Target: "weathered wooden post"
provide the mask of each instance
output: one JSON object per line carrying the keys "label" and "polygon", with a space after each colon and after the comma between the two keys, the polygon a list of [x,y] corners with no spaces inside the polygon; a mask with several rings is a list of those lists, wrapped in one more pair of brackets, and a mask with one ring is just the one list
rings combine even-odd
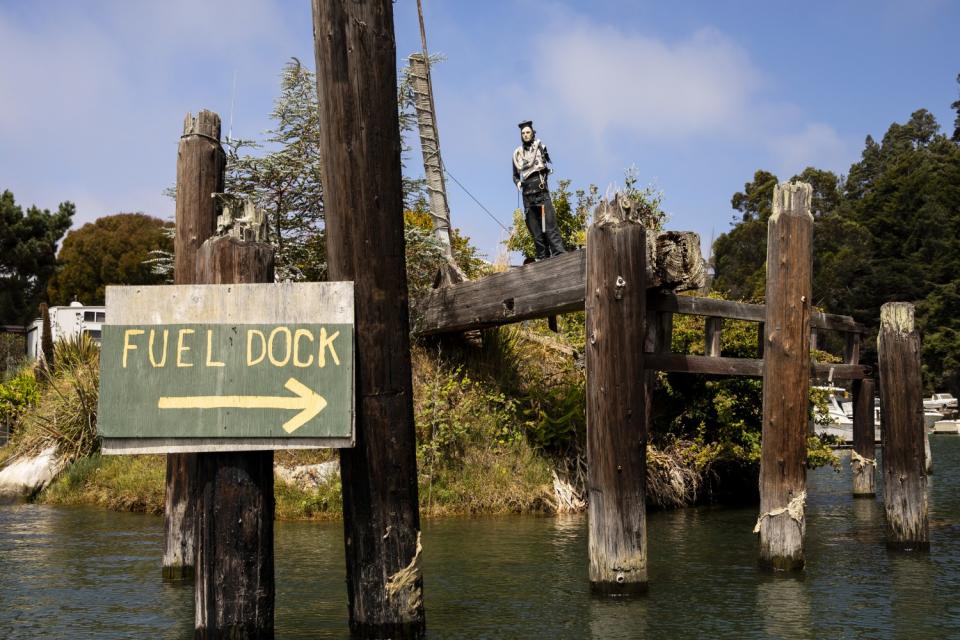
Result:
{"label": "weathered wooden post", "polygon": [[[273,451],[229,452],[197,453],[196,486],[196,540],[195,628],[197,638],[273,638],[275,602],[273,531],[275,509],[273,465]],[[274,251],[270,245],[259,242],[245,242],[231,236],[219,236],[207,240],[197,253],[197,283],[209,284],[266,283],[274,282]]]}
{"label": "weathered wooden post", "polygon": [[809,347],[810,333],[813,219],[810,210],[812,187],[804,183],[784,183],[774,187],[773,212],[768,223],[768,233],[765,330],[763,365],[763,414],[760,480],[760,514],[755,529],[760,535],[760,563],[778,570],[794,570],[803,568],[806,440],[808,425],[808,408],[810,365]]}
{"label": "weathered wooden post", "polygon": [[707,317],[705,320],[705,346],[704,355],[711,357],[720,357],[721,353],[721,341],[722,335],[723,319],[718,317]]}
{"label": "weathered wooden post", "polygon": [[878,336],[878,355],[881,389],[884,492],[887,527],[887,546],[891,548],[929,550],[927,495],[927,478],[925,470],[923,406],[919,336],[915,328],[913,304],[894,302],[881,306],[880,330]]}
{"label": "weathered wooden post", "polygon": [[396,58],[391,0],[312,0],[322,146],[328,265],[331,280],[355,281],[356,390],[356,447],[341,450],[347,580],[351,631],[362,637],[421,637],[425,630],[420,559],[421,550],[409,336],[408,297],[404,257],[399,125],[396,100]]}
{"label": "weathered wooden post", "polygon": [[853,445],[850,463],[853,476],[853,497],[873,498],[876,494],[875,481],[876,476],[875,441],[874,380],[866,378],[862,380],[854,380],[852,386],[853,418]]}
{"label": "weathered wooden post", "polygon": [[[202,109],[195,118],[187,113],[178,149],[176,195],[174,279],[176,284],[195,284],[197,252],[205,240],[213,235],[216,228],[217,204],[211,194],[223,192],[225,161],[225,155],[219,142],[221,123],[218,114]],[[163,578],[172,580],[189,579],[194,575],[195,548],[194,521],[195,496],[193,492],[196,469],[196,454],[167,454],[164,519],[164,543],[162,565]]]}
{"label": "weathered wooden post", "polygon": [[644,592],[647,587],[647,557],[645,518],[645,486],[647,431],[647,377],[644,370],[644,354],[646,291],[646,239],[643,225],[625,215],[616,201],[601,203],[587,237],[586,311],[587,437],[589,508],[589,579],[594,593],[620,595]]}

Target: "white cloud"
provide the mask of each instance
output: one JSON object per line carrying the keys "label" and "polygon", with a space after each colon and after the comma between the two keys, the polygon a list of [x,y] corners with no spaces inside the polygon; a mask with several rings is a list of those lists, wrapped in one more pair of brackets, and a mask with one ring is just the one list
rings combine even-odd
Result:
{"label": "white cloud", "polygon": [[761,83],[761,75],[744,51],[734,42],[714,29],[701,29],[688,38],[674,42],[637,34],[629,34],[612,27],[594,25],[579,19],[558,24],[544,31],[537,41],[539,66],[543,73],[543,90],[554,103],[587,128],[600,133],[612,128],[629,130],[644,136],[663,137],[689,136],[712,132],[727,132],[743,127],[752,97]]}
{"label": "white cloud", "polygon": [[824,123],[813,122],[805,125],[801,130],[774,135],[769,138],[770,151],[780,164],[777,168],[779,174],[786,177],[799,173],[805,168],[809,166],[836,171],[845,171],[853,154],[851,146],[838,135],[834,128]]}

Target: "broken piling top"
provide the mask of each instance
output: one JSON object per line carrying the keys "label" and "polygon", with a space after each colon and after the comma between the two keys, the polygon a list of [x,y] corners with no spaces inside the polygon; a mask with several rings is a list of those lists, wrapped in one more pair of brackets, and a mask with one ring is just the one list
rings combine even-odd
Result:
{"label": "broken piling top", "polygon": [[607,198],[602,198],[594,210],[594,219],[593,224],[600,227],[624,224],[641,224],[649,230],[646,236],[646,274],[648,283],[657,283],[658,287],[675,291],[694,290],[702,288],[705,284],[706,274],[706,264],[702,256],[699,233],[691,232],[676,232],[668,231],[657,233],[657,229],[651,229],[641,216],[640,209],[630,197],[620,191]]}
{"label": "broken piling top", "polygon": [[915,309],[913,304],[904,302],[890,302],[882,305],[880,312],[880,323],[882,329],[892,331],[901,334],[908,334],[915,330]]}
{"label": "broken piling top", "polygon": [[809,183],[796,181],[782,183],[775,185],[772,204],[772,213],[771,218],[778,218],[782,215],[806,216],[812,220],[811,208],[813,188]]}
{"label": "broken piling top", "polygon": [[629,197],[618,191],[611,196],[613,197],[601,199],[594,212],[594,224],[601,226],[609,224],[618,224],[627,222],[632,223],[639,223],[643,222],[640,218],[638,209]]}
{"label": "broken piling top", "polygon": [[205,109],[201,109],[195,118],[189,111],[185,116],[183,130],[183,136],[194,135],[199,135],[209,137],[219,141],[221,132],[221,120],[218,114]]}

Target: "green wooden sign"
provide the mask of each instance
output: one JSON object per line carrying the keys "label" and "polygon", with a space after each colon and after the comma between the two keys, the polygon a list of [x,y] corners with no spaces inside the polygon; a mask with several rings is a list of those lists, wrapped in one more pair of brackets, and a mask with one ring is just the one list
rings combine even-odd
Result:
{"label": "green wooden sign", "polygon": [[353,283],[287,283],[235,285],[191,285],[107,288],[106,319],[102,335],[100,401],[97,426],[107,453],[182,452],[352,446],[354,440]]}

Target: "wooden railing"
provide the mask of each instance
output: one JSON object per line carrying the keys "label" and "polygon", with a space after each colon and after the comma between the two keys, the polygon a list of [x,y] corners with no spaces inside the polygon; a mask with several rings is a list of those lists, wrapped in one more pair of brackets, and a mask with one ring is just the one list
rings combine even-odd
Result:
{"label": "wooden railing", "polygon": [[[765,309],[762,305],[652,291],[647,296],[647,333],[645,367],[652,370],[731,376],[761,377],[763,373],[763,344]],[[853,380],[871,377],[871,367],[859,364],[860,341],[865,328],[848,316],[815,312],[811,314],[810,323],[812,335],[825,331],[839,332],[845,336],[843,363],[811,363],[811,376],[833,380]],[[723,319],[757,322],[759,359],[723,357],[720,350]],[[675,354],[670,351],[673,314],[705,316],[704,355]],[[816,340],[812,338],[811,345],[816,346]]]}

